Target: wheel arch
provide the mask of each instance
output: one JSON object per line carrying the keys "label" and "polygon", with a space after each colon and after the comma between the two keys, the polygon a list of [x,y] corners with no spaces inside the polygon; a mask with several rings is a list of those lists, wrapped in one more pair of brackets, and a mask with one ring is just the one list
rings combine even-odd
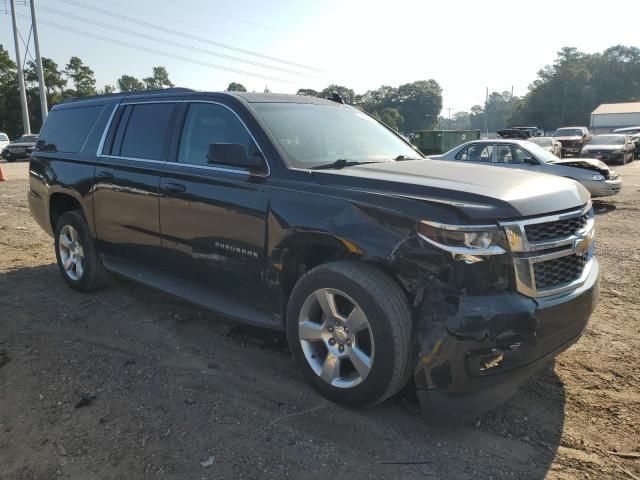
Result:
{"label": "wheel arch", "polygon": [[61,216],[68,211],[77,210],[81,212],[87,222],[88,218],[80,199],[72,193],[65,191],[56,191],[51,194],[49,198],[49,206],[48,210],[49,214],[49,220],[52,231],[55,231],[57,223]]}
{"label": "wheel arch", "polygon": [[283,312],[286,311],[286,303],[291,292],[299,279],[308,271],[320,265],[342,260],[350,260],[356,262],[365,263],[376,267],[386,274],[407,293],[405,286],[396,274],[388,258],[382,258],[370,255],[351,241],[328,233],[296,233],[287,237],[275,251],[272,265],[278,272],[278,286],[283,295]]}

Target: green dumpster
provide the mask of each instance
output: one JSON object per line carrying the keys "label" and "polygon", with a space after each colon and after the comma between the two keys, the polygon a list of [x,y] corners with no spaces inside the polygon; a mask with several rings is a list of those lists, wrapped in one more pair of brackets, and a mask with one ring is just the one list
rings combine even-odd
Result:
{"label": "green dumpster", "polygon": [[413,142],[424,155],[431,155],[444,153],[457,146],[468,141],[480,139],[480,130],[427,130],[414,133]]}

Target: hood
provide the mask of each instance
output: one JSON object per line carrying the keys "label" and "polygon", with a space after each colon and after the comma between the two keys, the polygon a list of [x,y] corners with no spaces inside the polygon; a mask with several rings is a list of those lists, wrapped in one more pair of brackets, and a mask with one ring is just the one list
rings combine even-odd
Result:
{"label": "hood", "polygon": [[528,172],[523,170],[497,168],[493,166],[476,165],[445,161],[425,159],[409,161],[377,163],[350,167],[338,170],[314,171],[313,175],[320,184],[362,190],[454,207],[470,223],[514,219],[529,216],[537,216],[578,207],[585,205],[590,199],[589,192],[577,182],[557,176]]}
{"label": "hood", "polygon": [[556,140],[561,141],[559,142],[566,141],[582,141],[583,139],[583,137],[579,136],[560,136],[556,137],[552,137]]}
{"label": "hood", "polygon": [[587,150],[592,150],[611,151],[624,149],[625,147],[624,145],[616,144],[604,144],[600,145],[587,145],[582,149]]}
{"label": "hood", "polygon": [[549,162],[549,164],[566,166],[585,169],[594,171],[602,175],[607,176],[610,171],[609,167],[603,162],[599,160],[594,159],[582,158],[569,158],[565,159],[558,159],[557,161]]}

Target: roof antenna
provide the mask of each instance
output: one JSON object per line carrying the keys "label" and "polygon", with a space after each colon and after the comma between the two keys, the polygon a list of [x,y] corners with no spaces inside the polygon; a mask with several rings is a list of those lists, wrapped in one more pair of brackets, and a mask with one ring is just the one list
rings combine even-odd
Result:
{"label": "roof antenna", "polygon": [[332,92],[328,99],[337,103],[343,104],[345,103],[342,97],[336,92]]}

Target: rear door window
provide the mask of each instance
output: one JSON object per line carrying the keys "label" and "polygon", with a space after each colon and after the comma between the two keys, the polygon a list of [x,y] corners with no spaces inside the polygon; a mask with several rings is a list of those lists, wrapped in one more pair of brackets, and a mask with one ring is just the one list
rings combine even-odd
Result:
{"label": "rear door window", "polygon": [[474,162],[492,162],[493,150],[494,148],[492,144],[474,144],[464,149],[457,155],[456,159],[458,160]]}
{"label": "rear door window", "polygon": [[40,133],[37,144],[38,150],[68,153],[76,153],[80,152],[86,140],[88,135],[105,105],[94,105],[90,106],[72,108],[56,109],[51,111]]}
{"label": "rear door window", "polygon": [[163,161],[169,138],[169,130],[174,108],[174,103],[150,103],[130,105],[125,108],[124,114],[120,115],[120,119],[115,136],[111,155],[133,158]]}

